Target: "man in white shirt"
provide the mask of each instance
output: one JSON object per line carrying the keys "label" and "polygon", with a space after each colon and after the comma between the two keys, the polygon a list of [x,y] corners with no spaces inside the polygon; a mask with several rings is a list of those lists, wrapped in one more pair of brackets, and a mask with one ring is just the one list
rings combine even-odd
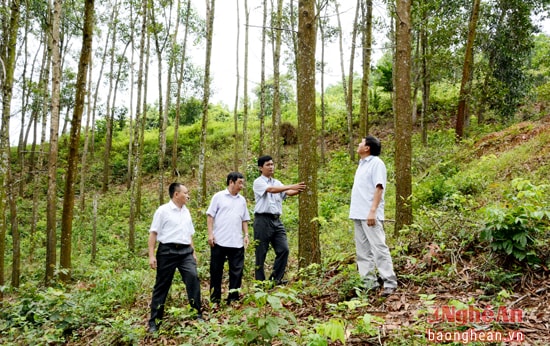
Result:
{"label": "man in white shirt", "polygon": [[261,281],[265,280],[264,264],[270,243],[273,248],[276,256],[274,261],[272,274],[269,279],[273,281],[277,284],[285,284],[283,279],[288,261],[289,249],[286,231],[283,224],[280,219],[282,212],[282,201],[288,196],[293,196],[298,194],[304,190],[306,186],[304,182],[291,185],[284,185],[278,180],[273,178],[274,172],[274,164],[273,159],[267,155],[258,158],[258,167],[262,175],[255,180],[253,186],[256,204],[254,210],[254,237],[257,242],[255,253],[256,258],[255,279]]}
{"label": "man in white shirt", "polygon": [[227,299],[227,304],[240,299],[239,292],[242,283],[245,255],[245,250],[249,243],[248,230],[248,222],[250,218],[245,198],[240,193],[244,186],[244,176],[238,172],[230,172],[226,178],[227,189],[217,192],[212,198],[207,212],[208,241],[211,248],[210,277],[210,299],[212,303],[220,303],[221,297],[221,288],[224,266],[226,259],[229,267],[229,291]]}
{"label": "man in white shirt", "polygon": [[[148,244],[150,268],[157,270],[155,285],[153,291],[151,305],[151,314],[148,326],[148,332],[157,332],[163,317],[164,306],[176,269],[179,270],[186,287],[189,303],[197,312],[196,318],[202,321],[201,308],[200,283],[197,271],[197,266],[192,237],[195,231],[190,213],[186,206],[189,199],[189,190],[181,183],[172,183],[169,187],[169,195],[172,200],[156,209],[150,229]],[[155,246],[158,240],[158,248],[155,257]]]}
{"label": "man in white shirt", "polygon": [[384,214],[384,193],[386,186],[387,175],[385,164],[379,157],[381,150],[381,142],[373,136],[367,136],[358,145],[357,152],[361,158],[355,176],[352,191],[349,218],[354,221],[357,264],[359,272],[365,283],[367,289],[373,289],[378,287],[378,281],[375,272],[376,267],[384,285],[383,296],[392,295],[397,286],[397,279],[395,274],[389,249],[385,241],[385,234],[383,226]]}

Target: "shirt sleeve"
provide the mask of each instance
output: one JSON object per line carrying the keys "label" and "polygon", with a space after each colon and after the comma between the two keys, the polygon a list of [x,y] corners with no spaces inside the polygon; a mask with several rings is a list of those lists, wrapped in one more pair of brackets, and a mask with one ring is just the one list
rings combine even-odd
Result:
{"label": "shirt sleeve", "polygon": [[160,228],[161,230],[161,223],[162,217],[161,208],[158,208],[155,212],[153,218],[152,224],[151,224],[149,232],[156,232],[158,235]]}
{"label": "shirt sleeve", "polygon": [[374,187],[381,185],[384,190],[386,187],[386,168],[384,164],[381,160],[377,161],[376,160],[376,164],[373,170],[373,174],[372,176]]}
{"label": "shirt sleeve", "polygon": [[268,187],[267,181],[261,178],[259,178],[254,181],[253,188],[256,199],[258,199],[262,197],[265,194]]}
{"label": "shirt sleeve", "polygon": [[216,194],[212,197],[211,202],[206,212],[206,214],[211,216],[214,217],[216,216],[218,209],[218,205],[217,201],[218,201],[217,197],[218,195]]}

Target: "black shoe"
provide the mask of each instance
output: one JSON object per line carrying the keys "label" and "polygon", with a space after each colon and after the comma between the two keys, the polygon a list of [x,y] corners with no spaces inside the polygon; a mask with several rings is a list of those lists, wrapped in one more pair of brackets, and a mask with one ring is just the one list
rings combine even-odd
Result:
{"label": "black shoe", "polygon": [[153,333],[159,332],[158,331],[158,326],[156,324],[151,323],[148,327],[147,332],[152,334]]}
{"label": "black shoe", "polygon": [[203,318],[202,314],[198,314],[195,318],[197,322],[205,322],[205,320]]}
{"label": "black shoe", "polygon": [[395,293],[396,288],[392,287],[385,287],[382,292],[381,294],[383,297],[387,297]]}
{"label": "black shoe", "polygon": [[282,286],[287,285],[289,281],[284,279],[280,279],[282,280],[279,280],[275,283],[279,286]]}

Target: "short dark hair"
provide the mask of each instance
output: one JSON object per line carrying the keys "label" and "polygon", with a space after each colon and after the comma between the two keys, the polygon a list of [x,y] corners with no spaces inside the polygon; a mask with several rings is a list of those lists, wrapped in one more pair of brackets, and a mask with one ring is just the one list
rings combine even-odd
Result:
{"label": "short dark hair", "polygon": [[374,156],[379,156],[381,152],[381,144],[380,140],[373,136],[369,136],[371,135],[365,137],[365,145],[370,147],[370,154]]}
{"label": "short dark hair", "polygon": [[242,173],[238,172],[231,172],[227,175],[227,179],[226,182],[229,187],[231,181],[235,183],[238,179],[244,179],[244,177]]}
{"label": "short dark hair", "polygon": [[258,158],[258,167],[263,167],[266,162],[273,160],[271,156],[267,155],[265,155]]}
{"label": "short dark hair", "polygon": [[173,198],[173,196],[175,193],[175,192],[179,191],[179,188],[184,185],[183,184],[176,182],[174,182],[170,184],[169,189],[169,194],[170,198]]}

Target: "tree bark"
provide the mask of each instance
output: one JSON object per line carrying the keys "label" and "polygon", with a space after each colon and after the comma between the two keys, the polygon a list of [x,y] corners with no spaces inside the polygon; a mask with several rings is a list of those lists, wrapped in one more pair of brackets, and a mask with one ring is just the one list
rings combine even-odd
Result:
{"label": "tree bark", "polygon": [[109,24],[109,32],[111,34],[111,47],[109,50],[110,60],[109,75],[108,73],[109,83],[106,104],[107,104],[105,116],[106,124],[105,144],[103,162],[103,169],[102,192],[105,193],[108,191],[110,176],[110,155],[112,146],[113,128],[113,115],[114,111],[111,107],[111,102],[113,91],[114,72],[116,56],[115,49],[116,51],[117,32],[118,10],[118,2],[115,0],[111,17],[112,20]]}
{"label": "tree bark", "polygon": [[236,49],[235,47],[236,61],[235,67],[236,69],[236,77],[235,94],[233,114],[234,126],[234,147],[233,168],[234,172],[239,170],[239,157],[238,130],[238,115],[239,97],[240,75],[239,69],[240,39],[240,16],[239,1],[236,1],[236,16],[237,20],[236,35]]}
{"label": "tree bark", "polygon": [[[0,287],[5,284],[4,272],[5,240],[7,228],[7,207],[9,204],[10,212],[10,218],[13,243],[12,284],[15,288],[19,286],[20,268],[20,243],[18,227],[16,215],[15,197],[16,190],[14,186],[10,164],[10,145],[9,124],[11,108],[11,103],[13,91],[15,65],[16,57],[16,45],[20,14],[20,4],[19,0],[12,0],[8,33],[6,56],[0,56],[5,59],[3,73],[5,70],[5,75],[1,76],[4,82],[0,84],[2,88],[2,122],[0,126],[0,238]],[[4,294],[0,291],[0,300]]]}
{"label": "tree bark", "polygon": [[277,0],[277,8],[274,26],[272,29],[274,38],[273,71],[273,89],[272,124],[272,155],[274,158],[275,162],[280,162],[281,152],[281,147],[282,143],[280,134],[281,116],[280,89],[280,67],[281,45],[281,37],[282,15],[283,0]]}
{"label": "tree bark", "polygon": [[262,28],[261,51],[261,61],[260,84],[260,111],[259,115],[260,123],[260,130],[259,139],[258,156],[265,155],[265,128],[266,106],[266,93],[265,70],[265,54],[267,23],[267,1],[263,0],[263,13]]}
{"label": "tree bark", "polygon": [[46,263],[45,282],[47,286],[51,285],[54,278],[54,271],[56,264],[56,247],[57,241],[56,234],[57,222],[56,218],[57,204],[57,189],[58,141],[60,101],[61,65],[60,42],[60,23],[62,7],[62,0],[54,0],[54,5],[51,15],[50,13],[51,23],[49,41],[49,48],[52,52],[52,79],[51,102],[50,143],[49,157],[48,162],[48,180],[47,203],[47,228]]}
{"label": "tree bark", "polygon": [[412,187],[411,169],[412,157],[412,147],[411,143],[412,131],[411,102],[411,83],[410,79],[411,67],[411,0],[397,0],[396,13],[396,49],[395,60],[396,62],[394,76],[396,82],[394,87],[396,96],[395,125],[395,163],[396,185],[396,220],[395,231],[396,233],[405,226],[412,224],[412,207],[411,203]]}
{"label": "tree bark", "polygon": [[461,85],[459,94],[459,98],[455,132],[457,141],[460,141],[464,135],[464,129],[469,97],[471,92],[471,74],[473,62],[473,49],[476,33],[476,28],[479,16],[480,0],[473,0],[472,12],[470,17],[468,35],[465,53]]}
{"label": "tree bark", "polygon": [[81,120],[84,109],[85,103],[87,79],[88,70],[91,58],[94,21],[94,0],[85,0],[84,17],[83,40],[81,53],[78,68],[76,87],[75,106],[71,124],[68,163],[65,185],[65,190],[63,202],[61,237],[60,266],[61,270],[60,274],[60,278],[63,282],[67,282],[71,279],[72,225],[74,210],[75,188],[75,184],[78,168],[78,151],[80,143]]}
{"label": "tree bark", "polygon": [[361,88],[360,111],[360,136],[363,137],[367,135],[369,131],[369,119],[368,115],[369,109],[368,107],[370,68],[372,52],[372,25],[373,9],[372,0],[367,0],[362,3],[363,23],[362,32],[363,44],[362,55],[363,63],[362,70],[363,72]]}
{"label": "tree bark", "polygon": [[185,29],[184,33],[183,42],[182,52],[180,58],[179,77],[177,81],[177,86],[176,111],[174,123],[174,137],[172,149],[172,159],[171,163],[173,176],[179,177],[179,171],[177,167],[179,134],[179,127],[181,108],[181,91],[183,83],[184,75],[184,70],[186,54],[187,39],[189,30],[189,22],[190,14],[191,0],[188,0],[185,15]]}
{"label": "tree bark", "polygon": [[307,189],[299,195],[299,268],[304,268],[313,263],[320,263],[320,250],[319,233],[318,210],[317,183],[318,160],[317,153],[316,113],[315,98],[315,61],[316,39],[316,16],[314,0],[304,0],[299,2],[298,41],[297,62],[298,70],[297,87],[298,109],[298,134],[300,160],[299,165],[299,179],[307,184]]}
{"label": "tree bark", "polygon": [[207,136],[208,114],[208,108],[210,92],[210,66],[212,46],[213,28],[215,9],[215,0],[211,0],[207,5],[207,38],[205,62],[204,87],[204,92],[202,104],[202,110],[203,114],[202,118],[200,151],[199,158],[199,177],[200,181],[198,205],[202,207],[205,206],[206,200],[206,154]]}

